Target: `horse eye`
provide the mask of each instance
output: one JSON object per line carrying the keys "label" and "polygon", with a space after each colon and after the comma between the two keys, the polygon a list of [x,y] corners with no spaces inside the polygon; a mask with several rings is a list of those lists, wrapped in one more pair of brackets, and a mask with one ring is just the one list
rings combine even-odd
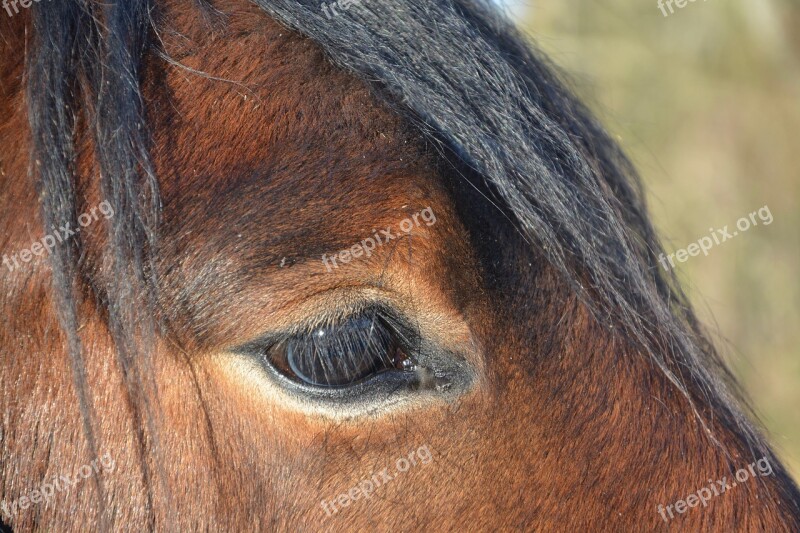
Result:
{"label": "horse eye", "polygon": [[376,316],[352,318],[341,324],[320,327],[307,334],[295,335],[274,345],[266,351],[265,357],[270,364],[287,377],[304,384],[319,387],[345,387],[359,383],[377,374],[392,371],[415,371],[416,362],[407,354],[389,326]]}

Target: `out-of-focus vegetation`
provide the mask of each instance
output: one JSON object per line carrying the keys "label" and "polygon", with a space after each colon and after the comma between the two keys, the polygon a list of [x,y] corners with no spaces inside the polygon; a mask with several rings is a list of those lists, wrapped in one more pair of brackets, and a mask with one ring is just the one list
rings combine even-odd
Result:
{"label": "out-of-focus vegetation", "polygon": [[678,263],[679,274],[725,357],[750,395],[778,451],[796,477],[800,479],[800,231],[800,142],[800,5],[792,0],[697,0],[665,18],[654,0],[523,0],[518,23],[548,55],[571,76],[573,86],[619,140],[638,167],[648,188],[651,211],[670,253],[709,234],[709,228],[734,227],[738,219],[768,204],[775,220],[768,226],[759,225],[682,264]]}

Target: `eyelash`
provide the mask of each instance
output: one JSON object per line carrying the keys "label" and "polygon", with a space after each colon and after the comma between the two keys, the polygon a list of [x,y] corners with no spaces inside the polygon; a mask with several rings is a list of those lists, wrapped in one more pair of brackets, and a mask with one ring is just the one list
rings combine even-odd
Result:
{"label": "eyelash", "polygon": [[293,335],[274,344],[264,351],[266,361],[288,378],[309,386],[321,388],[344,388],[358,384],[385,372],[414,372],[417,368],[417,362],[410,354],[408,337],[398,332],[401,328],[390,325],[389,321],[375,310],[348,319],[340,323],[318,327],[312,331]]}

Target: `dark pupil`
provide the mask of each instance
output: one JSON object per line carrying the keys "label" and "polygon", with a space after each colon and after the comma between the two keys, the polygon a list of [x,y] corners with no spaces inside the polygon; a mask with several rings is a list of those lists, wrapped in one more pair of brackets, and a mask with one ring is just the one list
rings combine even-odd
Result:
{"label": "dark pupil", "polygon": [[352,384],[373,374],[394,367],[395,341],[378,320],[371,318],[358,318],[350,321],[343,326],[318,328],[312,335],[288,340],[285,347],[288,366],[297,377],[311,385],[332,387]]}

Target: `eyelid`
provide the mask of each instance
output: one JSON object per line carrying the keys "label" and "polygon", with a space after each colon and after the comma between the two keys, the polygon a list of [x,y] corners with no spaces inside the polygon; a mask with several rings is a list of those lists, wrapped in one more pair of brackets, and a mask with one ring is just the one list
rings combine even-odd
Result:
{"label": "eyelid", "polygon": [[398,336],[398,340],[409,350],[413,352],[419,345],[421,341],[420,329],[413,326],[410,320],[401,313],[381,302],[370,302],[358,308],[350,309],[346,315],[334,317],[329,316],[301,323],[285,331],[265,334],[252,341],[232,348],[230,352],[246,355],[257,356],[274,346],[282,342],[286,342],[294,337],[310,336],[316,330],[322,327],[327,328],[334,328],[338,326],[343,326],[349,321],[359,316],[375,314]]}

